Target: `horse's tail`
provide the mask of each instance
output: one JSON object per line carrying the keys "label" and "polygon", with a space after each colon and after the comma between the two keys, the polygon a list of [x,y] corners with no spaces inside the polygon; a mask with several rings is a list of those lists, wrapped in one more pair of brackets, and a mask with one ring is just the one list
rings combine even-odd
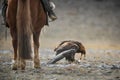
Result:
{"label": "horse's tail", "polygon": [[32,58],[31,53],[32,53],[31,40],[31,32],[32,34],[31,30],[31,26],[30,22],[31,24],[30,9],[30,0],[18,0],[17,15],[17,30],[18,34],[17,32],[18,36],[18,56],[23,59],[31,59]]}

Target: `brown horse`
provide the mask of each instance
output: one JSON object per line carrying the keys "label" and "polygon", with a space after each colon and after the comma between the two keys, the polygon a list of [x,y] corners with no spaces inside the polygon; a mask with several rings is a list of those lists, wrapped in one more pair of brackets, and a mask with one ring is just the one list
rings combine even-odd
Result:
{"label": "brown horse", "polygon": [[31,53],[32,53],[31,43],[31,39],[33,39],[34,43],[34,66],[35,68],[39,68],[40,67],[39,52],[38,54],[39,44],[39,37],[41,30],[46,23],[46,15],[42,5],[41,0],[8,0],[8,6],[6,14],[6,19],[9,26],[11,35],[12,37],[12,42],[14,50],[14,57],[15,63],[13,64],[13,68],[11,69],[16,70],[19,68],[21,69],[25,69],[26,62],[24,61],[27,59],[32,59]]}

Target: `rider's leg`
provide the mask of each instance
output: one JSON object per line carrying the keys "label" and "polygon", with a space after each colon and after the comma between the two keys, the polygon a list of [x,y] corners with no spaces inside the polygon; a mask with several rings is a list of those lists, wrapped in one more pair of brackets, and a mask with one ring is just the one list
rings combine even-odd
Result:
{"label": "rider's leg", "polygon": [[7,0],[4,0],[2,4],[2,14],[4,22],[3,24],[5,24],[8,28],[8,25],[6,21],[6,12],[8,4],[7,5]]}
{"label": "rider's leg", "polygon": [[48,12],[48,17],[49,15],[50,19],[55,20],[58,18],[56,16],[50,5],[49,0],[42,0],[44,6],[46,11]]}

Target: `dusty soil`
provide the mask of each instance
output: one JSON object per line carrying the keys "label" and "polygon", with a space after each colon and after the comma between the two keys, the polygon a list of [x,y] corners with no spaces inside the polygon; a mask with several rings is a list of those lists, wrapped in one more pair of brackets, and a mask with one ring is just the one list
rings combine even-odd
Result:
{"label": "dusty soil", "polygon": [[[27,61],[27,66],[25,71],[18,70],[16,71],[11,70],[12,60],[13,56],[13,52],[10,50],[1,50],[0,53],[0,79],[3,80],[120,80],[120,50],[99,50],[87,49],[87,55],[86,60],[83,60],[79,63],[74,63],[70,64],[65,61],[64,59],[60,61],[55,64],[45,64],[50,60],[48,59],[52,59],[55,56],[53,51],[51,50],[53,49],[42,49],[41,51],[40,49],[41,57],[40,55],[41,61],[41,69],[34,69],[32,65],[33,65],[32,61]],[[76,59],[80,58],[79,57],[79,54],[76,54]]]}
{"label": "dusty soil", "polygon": [[[2,18],[0,14],[0,80],[120,80],[120,36],[119,38],[120,30],[120,9],[120,0],[100,0],[103,2],[95,2],[98,0],[52,0],[55,2],[56,6],[55,12],[58,18],[59,19],[55,21],[50,23],[50,27],[44,27],[41,34],[40,44],[42,49],[40,49],[40,51],[41,69],[34,69],[32,65],[33,65],[32,61],[27,61],[27,66],[25,71],[21,71],[19,70],[15,71],[11,70],[13,56],[12,45],[9,30],[3,25],[1,25],[2,21]],[[64,59],[60,61],[55,64],[45,64],[56,55],[54,53],[52,50],[60,41],[64,41],[62,40],[77,40],[83,43],[87,49],[87,55],[86,60],[83,60],[79,63],[74,63],[70,64],[65,61]],[[6,41],[6,30],[8,30],[7,34],[8,38]],[[78,59],[80,55],[76,54],[76,59]],[[1,9],[0,12],[1,14]]]}

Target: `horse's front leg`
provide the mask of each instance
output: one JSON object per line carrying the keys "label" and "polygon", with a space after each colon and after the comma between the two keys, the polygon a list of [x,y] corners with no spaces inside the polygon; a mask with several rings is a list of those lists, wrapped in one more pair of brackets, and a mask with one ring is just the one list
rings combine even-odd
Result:
{"label": "horse's front leg", "polygon": [[34,47],[34,68],[40,68],[40,64],[39,53],[39,38],[40,32],[36,33],[33,34]]}

